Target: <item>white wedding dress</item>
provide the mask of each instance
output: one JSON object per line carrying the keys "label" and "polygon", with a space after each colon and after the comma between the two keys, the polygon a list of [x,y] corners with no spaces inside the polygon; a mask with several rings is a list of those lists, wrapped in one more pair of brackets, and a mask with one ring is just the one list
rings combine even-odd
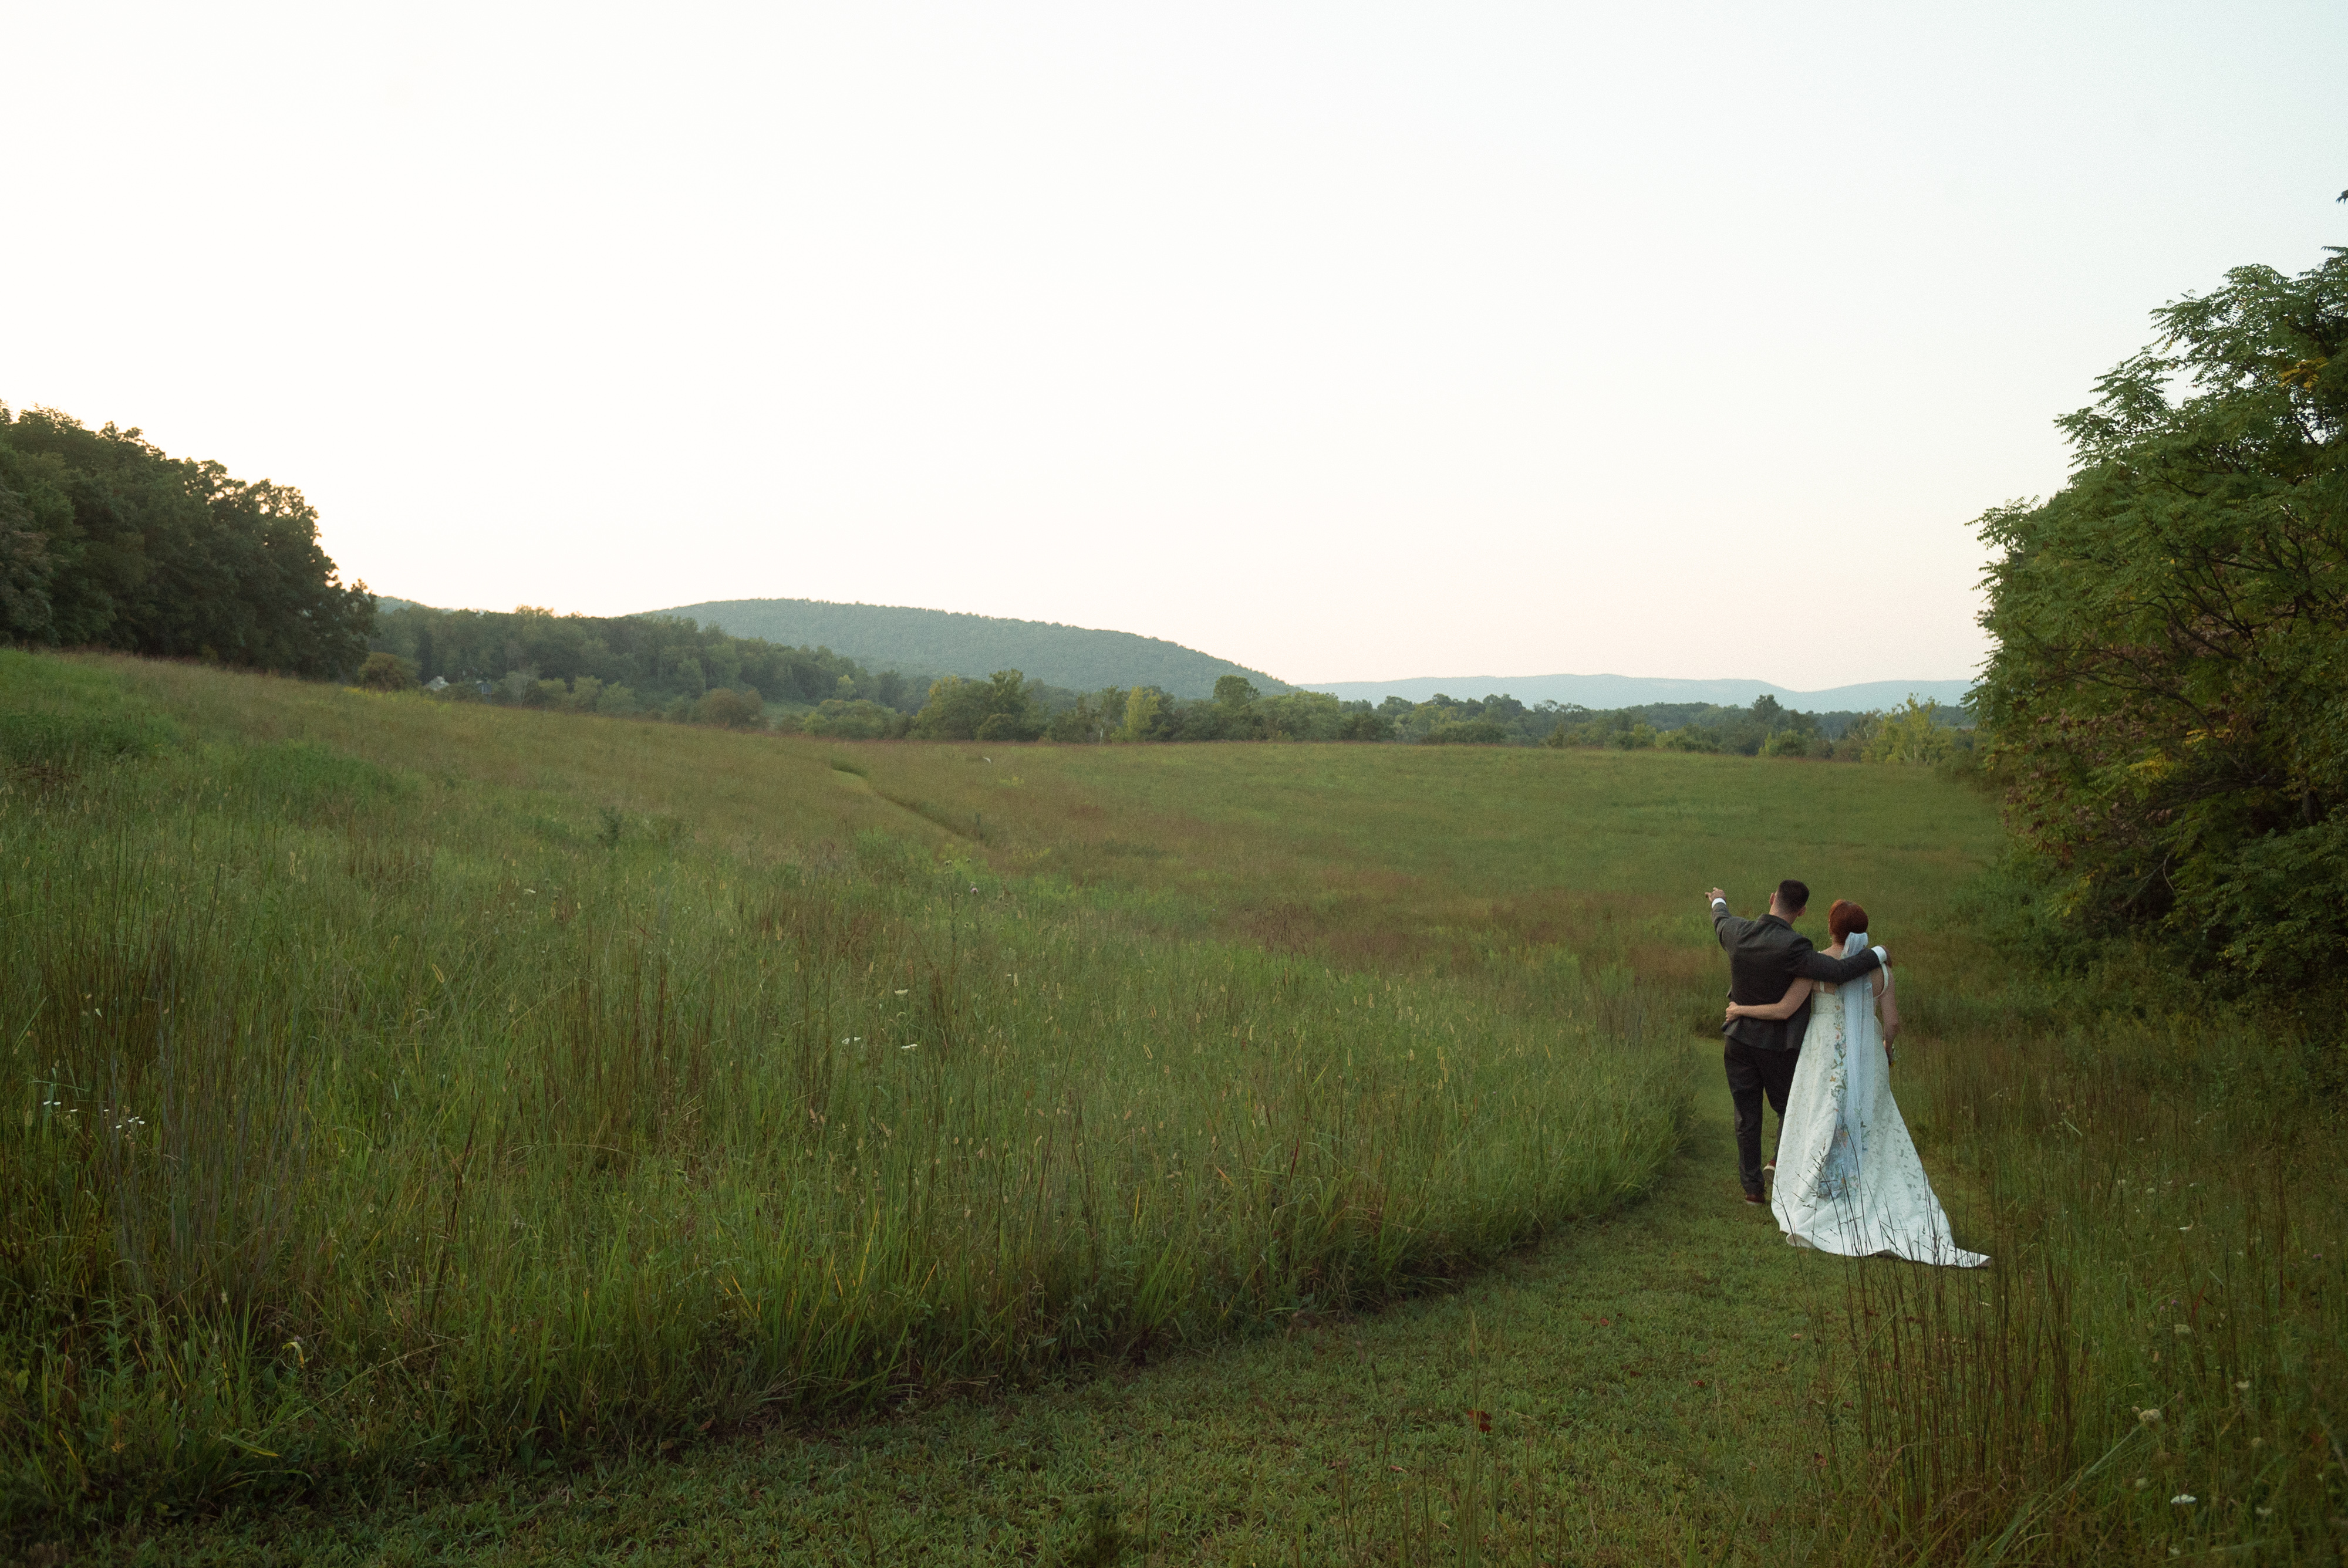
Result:
{"label": "white wedding dress", "polygon": [[[1896,1256],[1921,1263],[1972,1267],[1988,1264],[1988,1256],[1957,1248],[1892,1094],[1870,977],[1838,988],[1820,986],[1812,995],[1811,1016],[1782,1118],[1772,1208],[1790,1244],[1849,1256]],[[1852,937],[1846,950],[1856,953],[1869,946],[1864,933]]]}

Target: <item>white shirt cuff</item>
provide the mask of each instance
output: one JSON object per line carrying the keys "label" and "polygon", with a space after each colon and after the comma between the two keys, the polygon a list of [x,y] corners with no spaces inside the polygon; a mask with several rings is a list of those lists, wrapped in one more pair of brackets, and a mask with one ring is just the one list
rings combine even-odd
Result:
{"label": "white shirt cuff", "polygon": [[1711,901],[1713,908],[1724,908],[1727,907],[1725,898],[1715,898]]}

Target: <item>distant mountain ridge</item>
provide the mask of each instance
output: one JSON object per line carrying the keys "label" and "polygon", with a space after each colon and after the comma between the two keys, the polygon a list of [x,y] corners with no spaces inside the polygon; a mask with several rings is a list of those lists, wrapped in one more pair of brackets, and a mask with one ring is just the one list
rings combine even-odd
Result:
{"label": "distant mountain ridge", "polygon": [[1151,684],[1180,698],[1210,697],[1218,678],[1241,674],[1267,694],[1293,689],[1266,673],[1169,641],[1127,632],[924,609],[785,599],[701,602],[641,613],[690,618],[734,635],[788,645],[827,647],[871,669],[932,675],[983,676],[1002,669],[1017,669],[1032,680],[1076,691]]}
{"label": "distant mountain ridge", "polygon": [[[637,613],[644,616],[684,616],[734,635],[789,646],[821,646],[878,671],[894,669],[910,675],[985,675],[1010,667],[1046,684],[1076,690],[1151,685],[1181,698],[1211,697],[1216,679],[1241,674],[1266,693],[1302,689],[1377,703],[1393,695],[1418,703],[1440,693],[1462,700],[1505,693],[1529,704],[1545,701],[1605,710],[1680,702],[1745,707],[1765,693],[1790,708],[1819,712],[1871,711],[1896,707],[1909,696],[1952,705],[1962,703],[1974,683],[1969,680],[1883,680],[1805,692],[1758,680],[1652,678],[1612,674],[1474,675],[1295,684],[1175,642],[1121,631],[918,608],[789,599],[708,601]],[[386,610],[414,602],[384,596],[377,600]]]}
{"label": "distant mountain ridge", "polygon": [[1643,678],[1612,674],[1551,674],[1511,677],[1479,675],[1414,678],[1393,681],[1303,684],[1301,689],[1330,693],[1344,699],[1380,702],[1392,694],[1417,703],[1440,693],[1464,699],[1502,693],[1529,703],[1550,701],[1596,709],[1615,709],[1664,702],[1704,702],[1732,706],[1749,705],[1758,695],[1771,695],[1787,707],[1813,712],[1861,712],[1895,707],[1910,696],[1952,705],[1962,702],[1974,683],[1968,680],[1879,681],[1801,692],[1759,680]]}

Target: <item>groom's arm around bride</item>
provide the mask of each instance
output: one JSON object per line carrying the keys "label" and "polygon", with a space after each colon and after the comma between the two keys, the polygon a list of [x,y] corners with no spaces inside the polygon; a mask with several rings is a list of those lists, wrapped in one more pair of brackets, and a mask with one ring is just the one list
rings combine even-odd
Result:
{"label": "groom's arm around bride", "polygon": [[[1766,915],[1751,919],[1730,911],[1724,892],[1715,886],[1708,894],[1716,935],[1731,963],[1730,1001],[1749,1006],[1766,1006],[1779,1000],[1797,977],[1835,985],[1860,979],[1888,962],[1888,952],[1879,946],[1845,959],[1820,953],[1791,924],[1807,911],[1807,886],[1790,878],[1778,886]],[[1760,1049],[1799,1050],[1810,1011],[1807,1003],[1786,1020],[1749,1018],[1732,1020],[1725,1031],[1729,1039]]]}

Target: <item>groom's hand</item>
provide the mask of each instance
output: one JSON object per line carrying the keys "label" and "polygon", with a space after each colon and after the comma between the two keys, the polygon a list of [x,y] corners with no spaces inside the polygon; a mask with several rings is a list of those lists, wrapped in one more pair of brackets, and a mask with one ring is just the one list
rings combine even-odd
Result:
{"label": "groom's hand", "polygon": [[1718,887],[1712,887],[1707,894],[1707,903],[1715,902],[1726,902],[1726,897],[1725,891]]}

